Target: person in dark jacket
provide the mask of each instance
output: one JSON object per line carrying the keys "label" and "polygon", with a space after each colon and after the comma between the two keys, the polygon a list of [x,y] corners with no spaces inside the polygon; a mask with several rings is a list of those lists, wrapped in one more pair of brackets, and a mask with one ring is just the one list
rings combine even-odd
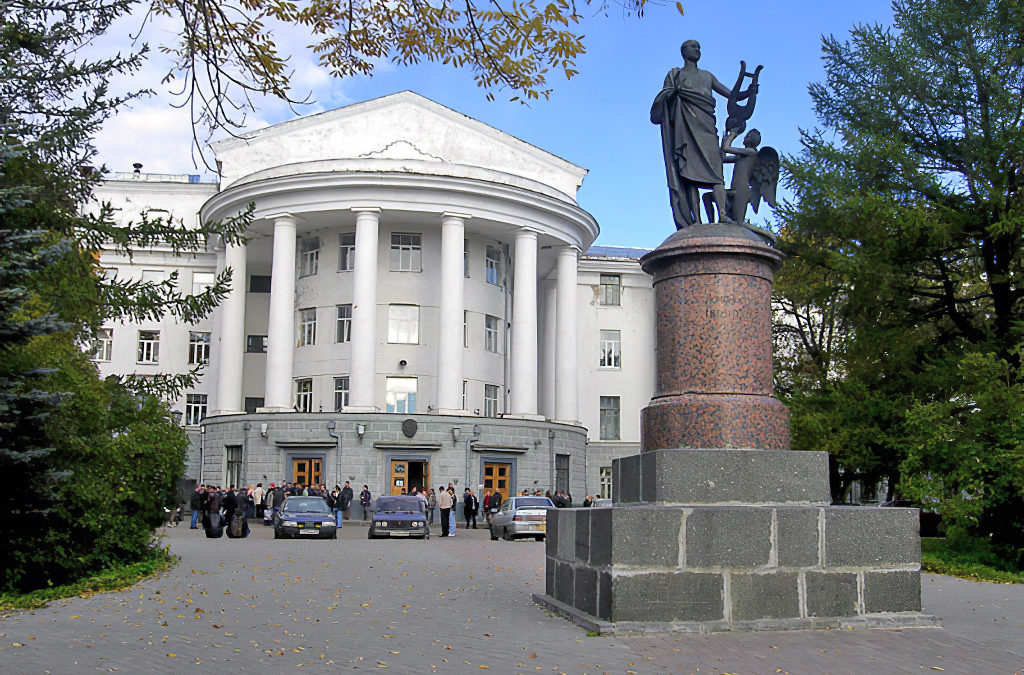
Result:
{"label": "person in dark jacket", "polygon": [[360,494],[360,504],[363,510],[363,519],[366,520],[370,515],[370,508],[372,501],[372,495],[367,485],[364,485]]}
{"label": "person in dark jacket", "polygon": [[472,528],[477,530],[477,515],[479,507],[479,500],[470,488],[466,488],[464,492],[464,515],[466,522],[466,528],[470,529],[470,522],[472,522]]}
{"label": "person in dark jacket", "polygon": [[350,508],[354,495],[354,494],[349,481],[346,481],[340,492],[340,507],[342,511],[344,520],[350,520]]}
{"label": "person in dark jacket", "polygon": [[491,515],[496,514],[500,509],[502,502],[502,496],[500,492],[496,491],[492,495],[489,503],[489,510]]}
{"label": "person in dark jacket", "polygon": [[202,508],[203,496],[205,493],[202,486],[197,486],[190,498],[190,507],[192,512],[190,529],[198,529],[198,522]]}

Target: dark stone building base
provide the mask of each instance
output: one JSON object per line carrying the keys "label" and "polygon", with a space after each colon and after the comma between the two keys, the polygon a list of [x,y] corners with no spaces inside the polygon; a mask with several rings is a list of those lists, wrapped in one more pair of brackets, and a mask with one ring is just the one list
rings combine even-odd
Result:
{"label": "dark stone building base", "polygon": [[549,510],[545,593],[536,600],[596,632],[703,631],[805,629],[853,626],[878,627],[937,625],[937,619],[921,614],[920,547],[917,509],[778,504],[762,505],[639,504],[634,506]]}

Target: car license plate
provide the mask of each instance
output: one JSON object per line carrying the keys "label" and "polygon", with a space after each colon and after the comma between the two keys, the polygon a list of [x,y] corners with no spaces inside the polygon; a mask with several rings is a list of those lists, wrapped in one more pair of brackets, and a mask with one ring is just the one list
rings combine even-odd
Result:
{"label": "car license plate", "polygon": [[390,536],[397,536],[399,537],[408,536],[411,534],[408,532],[394,531],[390,533]]}
{"label": "car license plate", "polygon": [[319,534],[319,530],[317,529],[300,529],[299,532],[300,535],[314,535]]}

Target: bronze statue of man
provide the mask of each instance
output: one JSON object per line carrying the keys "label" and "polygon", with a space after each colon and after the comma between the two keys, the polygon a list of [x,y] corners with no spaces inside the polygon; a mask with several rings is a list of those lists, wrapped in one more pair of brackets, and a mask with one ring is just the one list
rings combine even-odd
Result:
{"label": "bronze statue of man", "polygon": [[[716,125],[714,92],[728,98],[733,92],[710,73],[696,67],[701,55],[700,44],[695,40],[686,40],[680,48],[685,62],[682,68],[674,68],[667,74],[663,88],[655,98],[651,111],[651,122],[661,126],[662,143],[674,220],[678,230],[700,222],[700,188],[711,189],[722,221],[732,222],[726,207],[722,154]],[[743,100],[757,91],[755,83],[745,91],[735,96],[736,100]]]}

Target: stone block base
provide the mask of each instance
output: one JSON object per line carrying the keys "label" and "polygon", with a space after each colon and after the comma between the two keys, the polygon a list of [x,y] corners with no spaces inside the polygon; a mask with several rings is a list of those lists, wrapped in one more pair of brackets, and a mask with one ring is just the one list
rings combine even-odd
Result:
{"label": "stone block base", "polygon": [[620,504],[644,502],[666,504],[771,504],[790,503],[828,505],[831,501],[828,480],[828,454],[824,452],[811,452],[779,450],[677,448],[650,451],[613,460],[614,502]]}
{"label": "stone block base", "polygon": [[641,446],[644,451],[671,448],[751,448],[785,450],[790,448],[789,411],[781,402],[771,396],[735,394],[708,394],[692,393],[657,397],[641,411]]}
{"label": "stone block base", "polygon": [[917,509],[783,505],[646,505],[581,509],[553,509],[548,513],[546,553],[546,590],[536,600],[597,632],[764,630],[878,626],[937,625],[935,618],[921,615],[920,546]]}

